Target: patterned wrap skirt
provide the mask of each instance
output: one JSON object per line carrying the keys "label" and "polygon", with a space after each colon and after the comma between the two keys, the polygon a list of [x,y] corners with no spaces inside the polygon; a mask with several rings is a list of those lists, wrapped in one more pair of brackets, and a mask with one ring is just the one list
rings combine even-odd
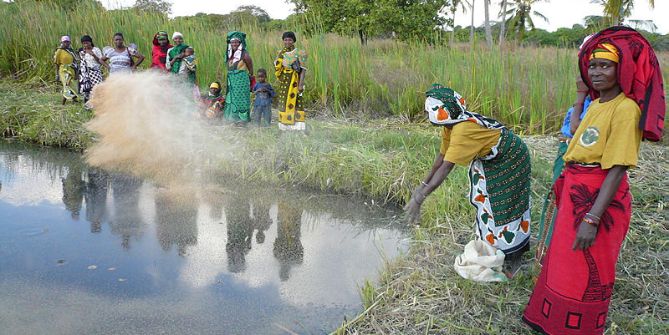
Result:
{"label": "patterned wrap skirt", "polygon": [[487,157],[472,161],[469,172],[470,186],[470,201],[477,211],[477,236],[503,252],[508,255],[517,252],[522,253],[527,249],[530,235],[530,189],[531,167],[529,152],[523,141],[509,130],[503,129],[498,145],[494,147],[491,154]]}
{"label": "patterned wrap skirt", "polygon": [[523,320],[534,329],[546,334],[575,335],[588,335],[603,334],[615,279],[616,264],[621,246],[628,231],[630,222],[632,197],[629,188],[627,176],[624,177],[611,203],[601,218],[599,227],[593,245],[585,250],[572,250],[578,227],[585,214],[591,209],[599,193],[600,188],[608,172],[598,167],[569,164],[553,186],[557,205],[556,221],[550,245],[543,261],[542,271],[523,315]]}

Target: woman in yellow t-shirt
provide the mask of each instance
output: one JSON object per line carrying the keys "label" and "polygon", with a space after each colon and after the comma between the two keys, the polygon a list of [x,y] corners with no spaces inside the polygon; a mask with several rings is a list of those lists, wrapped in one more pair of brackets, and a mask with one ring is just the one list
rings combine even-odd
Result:
{"label": "woman in yellow t-shirt", "polygon": [[476,232],[478,237],[498,249],[504,252],[509,260],[517,260],[520,255],[529,249],[530,199],[530,180],[531,170],[529,153],[526,146],[521,139],[497,121],[468,111],[463,98],[457,92],[435,83],[427,93],[425,108],[431,123],[443,127],[441,149],[428,175],[414,193],[406,208],[411,223],[417,223],[420,219],[420,208],[425,198],[443,182],[455,165],[469,166],[470,188],[470,201],[476,209]]}
{"label": "woman in yellow t-shirt", "polygon": [[57,71],[56,80],[61,82],[63,89],[62,93],[63,95],[63,105],[67,101],[76,101],[78,97],[75,89],[71,87],[71,85],[76,76],[76,67],[79,60],[77,54],[71,49],[71,40],[69,36],[66,35],[61,37],[61,44],[54,54],[54,62]]}
{"label": "woman in yellow t-shirt", "polygon": [[557,214],[550,246],[543,260],[542,271],[523,316],[524,321],[533,328],[547,334],[603,334],[605,327],[606,317],[615,279],[615,268],[620,249],[629,227],[631,215],[631,197],[626,171],[630,167],[636,166],[642,131],[639,127],[641,112],[636,102],[626,97],[622,91],[618,79],[619,51],[610,43],[600,43],[589,56],[590,61],[587,73],[593,89],[599,92],[599,98],[593,102],[570,142],[564,157],[566,167],[554,186],[557,209]]}

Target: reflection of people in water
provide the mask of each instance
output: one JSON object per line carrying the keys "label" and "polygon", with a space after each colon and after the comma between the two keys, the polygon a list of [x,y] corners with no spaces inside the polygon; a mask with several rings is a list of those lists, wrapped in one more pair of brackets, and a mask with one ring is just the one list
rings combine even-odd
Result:
{"label": "reflection of people in water", "polygon": [[232,196],[229,201],[225,204],[225,212],[227,224],[227,242],[226,247],[228,263],[228,270],[233,273],[242,272],[245,268],[245,256],[251,248],[251,241],[253,232],[253,228],[250,216],[250,203],[247,199],[238,194]]}
{"label": "reflection of people in water", "polygon": [[280,280],[285,281],[289,279],[291,267],[302,263],[304,250],[301,241],[301,225],[302,209],[295,207],[287,201],[279,201],[278,206],[278,218],[277,237],[274,243],[274,255],[280,263]]}
{"label": "reflection of people in water", "polygon": [[202,195],[202,202],[206,204],[209,208],[208,215],[209,213],[209,217],[212,221],[219,222],[222,220],[222,214],[224,206],[225,200],[223,193],[214,190],[208,189],[210,190],[204,189]]}
{"label": "reflection of people in water", "polygon": [[139,189],[142,185],[142,181],[136,178],[129,176],[116,174],[111,176],[111,184],[113,196],[114,214],[112,219],[109,223],[111,228],[111,232],[122,237],[122,245],[124,249],[130,249],[130,238],[141,235],[144,227],[139,212]]}
{"label": "reflection of people in water", "polygon": [[101,230],[101,224],[106,214],[106,205],[108,186],[108,181],[107,174],[103,171],[92,167],[88,172],[88,182],[86,186],[85,198],[86,210],[86,219],[90,224],[91,233],[99,233]]}
{"label": "reflection of people in water", "polygon": [[265,199],[259,196],[253,204],[253,229],[257,230],[256,235],[256,242],[260,244],[264,243],[265,237],[265,232],[268,230],[272,223],[272,220],[269,212],[271,204]]}
{"label": "reflection of people in water", "polygon": [[75,220],[79,219],[83,198],[83,193],[85,186],[82,176],[82,171],[80,166],[71,166],[68,170],[67,176],[62,179],[63,193],[63,202],[67,210],[71,213],[71,217]]}
{"label": "reflection of people in water", "polygon": [[197,208],[198,204],[195,198],[182,194],[160,193],[156,196],[157,232],[157,237],[161,246],[164,251],[170,250],[173,245],[176,245],[179,256],[185,256],[187,253],[187,247],[192,246],[197,244],[198,231],[197,222]]}

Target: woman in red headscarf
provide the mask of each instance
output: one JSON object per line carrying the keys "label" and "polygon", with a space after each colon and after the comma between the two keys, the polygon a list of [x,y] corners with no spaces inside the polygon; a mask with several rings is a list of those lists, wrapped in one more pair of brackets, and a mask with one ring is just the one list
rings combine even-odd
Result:
{"label": "woman in red headscarf", "polygon": [[152,56],[152,61],[151,68],[161,69],[166,71],[166,59],[168,50],[173,47],[169,42],[167,32],[161,31],[154,35],[153,41]]}
{"label": "woman in red headscarf", "polygon": [[[564,156],[565,169],[553,186],[558,210],[551,244],[542,262],[542,270],[522,319],[534,329],[545,334],[586,335],[603,334],[614,284],[617,258],[630,224],[632,200],[626,170],[637,165],[639,148],[642,137],[651,138],[653,131],[645,121],[665,112],[647,107],[656,105],[655,99],[663,100],[663,94],[654,94],[653,85],[662,85],[659,66],[652,50],[643,37],[629,28],[615,27],[601,32],[588,41],[580,53],[581,74],[595,100],[590,106],[587,114],[579,126]],[[629,81],[638,81],[641,75],[650,79],[645,81],[646,100],[639,103]],[[644,91],[642,85],[637,85],[636,93]],[[636,62],[637,66],[629,66],[629,62]],[[655,74],[659,74],[659,84]]]}

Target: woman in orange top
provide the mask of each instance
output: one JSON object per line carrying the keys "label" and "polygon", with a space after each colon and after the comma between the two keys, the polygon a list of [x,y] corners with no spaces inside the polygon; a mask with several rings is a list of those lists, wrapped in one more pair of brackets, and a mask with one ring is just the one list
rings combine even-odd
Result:
{"label": "woman in orange top", "polygon": [[521,139],[497,121],[466,110],[465,100],[456,92],[436,83],[426,94],[425,109],[432,124],[443,127],[441,149],[429,174],[414,192],[406,208],[411,223],[418,223],[420,214],[420,208],[425,198],[443,182],[455,165],[469,166],[470,188],[470,202],[476,209],[476,218],[477,236],[494,247],[504,252],[509,260],[518,260],[520,255],[529,249],[530,211],[530,180],[531,170],[529,153],[526,146]]}

